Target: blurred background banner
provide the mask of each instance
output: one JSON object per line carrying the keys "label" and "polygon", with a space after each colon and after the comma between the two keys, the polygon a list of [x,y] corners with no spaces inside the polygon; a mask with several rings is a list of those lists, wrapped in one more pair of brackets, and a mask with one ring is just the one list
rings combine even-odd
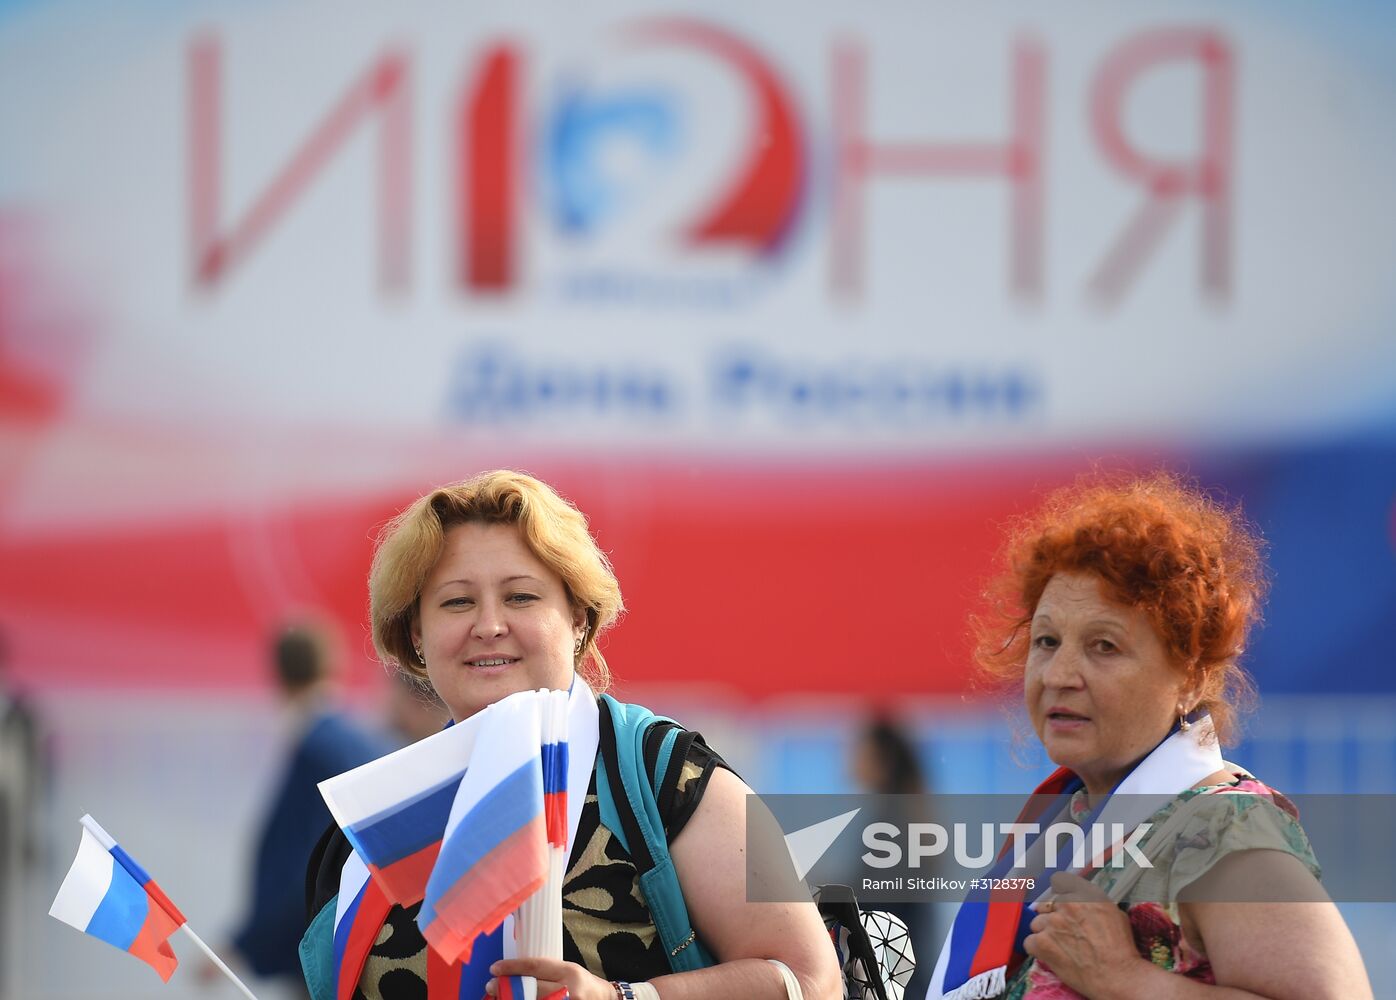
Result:
{"label": "blurred background banner", "polygon": [[[204,738],[233,747],[267,697],[267,634],[299,612],[329,616],[348,635],[350,686],[369,707],[382,692],[366,631],[366,574],[376,529],[425,488],[496,466],[522,467],[554,483],[590,516],[631,608],[605,649],[623,687],[683,716],[707,706],[761,791],[840,790],[851,718],[878,703],[905,708],[929,770],[953,758],[988,791],[1031,788],[1032,774],[1009,780],[1001,723],[961,697],[974,692],[965,631],[1007,520],[1084,470],[1170,466],[1241,502],[1269,541],[1274,590],[1249,660],[1264,699],[1254,738],[1280,740],[1268,779],[1293,791],[1393,791],[1396,763],[1390,630],[1396,599],[1396,13],[1371,3],[794,4],[87,3],[2,0],[0,10],[0,618],[10,682],[46,705],[66,775],[95,735],[62,739],[66,719],[129,737],[101,708],[139,697],[148,758],[163,759],[160,704],[186,715],[221,706]],[[230,788],[251,782],[257,759],[239,760]]]}
{"label": "blurred background banner", "polygon": [[[0,3],[0,376],[4,463],[0,487],[0,617],[23,675],[34,683],[236,687],[260,680],[250,649],[288,606],[329,607],[359,635],[373,528],[424,486],[504,463],[549,477],[591,514],[634,608],[611,645],[621,676],[642,682],[697,676],[739,692],[959,692],[966,685],[961,627],[1002,519],[1093,460],[1169,461],[1242,499],[1276,545],[1277,593],[1263,647],[1267,688],[1385,689],[1388,664],[1357,654],[1393,607],[1396,378],[1391,253],[1396,211],[1391,14],[1365,4],[1055,5],[1050,17],[1013,6],[716,5],[657,13],[653,5],[506,5],[130,4]],[[674,641],[723,607],[722,652]],[[850,605],[876,602],[876,634]]]}

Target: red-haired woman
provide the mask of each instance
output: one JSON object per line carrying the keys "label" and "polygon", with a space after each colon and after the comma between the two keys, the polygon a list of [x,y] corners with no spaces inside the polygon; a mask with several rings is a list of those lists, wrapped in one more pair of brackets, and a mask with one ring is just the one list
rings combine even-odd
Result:
{"label": "red-haired woman", "polygon": [[1356,945],[1336,908],[1319,889],[1317,863],[1289,800],[1222,758],[1218,744],[1234,732],[1237,708],[1251,688],[1237,661],[1260,610],[1264,577],[1258,542],[1240,517],[1170,475],[1160,474],[1121,483],[1095,482],[1061,490],[1010,535],[1005,572],[994,585],[994,614],[977,621],[980,665],[993,677],[1020,685],[1033,729],[1059,770],[1038,790],[1051,805],[1039,818],[1044,829],[1055,818],[1080,823],[1151,824],[1135,843],[1148,865],[1138,863],[1066,865],[1024,902],[999,899],[963,905],[935,970],[929,996],[958,998],[1255,997],[1272,998],[1371,997],[1371,989]]}

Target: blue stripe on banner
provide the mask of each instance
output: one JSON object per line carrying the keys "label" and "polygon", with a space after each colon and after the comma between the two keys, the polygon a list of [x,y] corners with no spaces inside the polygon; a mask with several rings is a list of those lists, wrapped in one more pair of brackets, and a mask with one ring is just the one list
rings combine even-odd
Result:
{"label": "blue stripe on banner", "polygon": [[[542,783],[538,759],[534,757],[501,780],[463,817],[455,832],[443,842],[418,918],[419,927],[436,919],[436,904],[444,893],[452,887],[487,854],[528,823],[543,814]],[[468,827],[470,835],[465,837],[458,835],[462,827]]]}
{"label": "blue stripe on banner", "polygon": [[114,845],[110,851],[119,864],[128,871],[140,886],[144,887],[151,879],[148,873],[118,845]]}
{"label": "blue stripe on banner", "polygon": [[338,994],[338,987],[337,983],[343,963],[348,940],[361,903],[369,886],[369,880],[365,882],[349,905],[335,930],[333,943],[334,963],[336,979],[336,997]]}
{"label": "blue stripe on banner", "polygon": [[541,750],[543,764],[544,794],[566,791],[569,762],[568,743],[564,742],[544,745]]}
{"label": "blue stripe on banner", "polygon": [[470,962],[462,967],[458,994],[459,1000],[482,1000],[486,995],[485,990],[486,984],[492,977],[489,971],[490,965],[503,958],[503,924],[492,932],[477,938],[473,948]]}
{"label": "blue stripe on banner", "polygon": [[123,950],[127,950],[138,935],[145,921],[150,905],[149,896],[120,865],[114,863],[111,881],[107,891],[85,931]]}
{"label": "blue stripe on banner", "polygon": [[347,838],[365,861],[381,868],[416,852],[439,839],[448,819],[458,786],[465,772],[461,772],[443,782],[345,829]]}
{"label": "blue stripe on banner", "polygon": [[947,987],[957,986],[968,980],[971,966],[983,936],[988,914],[988,905],[987,901],[966,899],[962,904],[953,926],[949,947],[950,951],[944,981]]}

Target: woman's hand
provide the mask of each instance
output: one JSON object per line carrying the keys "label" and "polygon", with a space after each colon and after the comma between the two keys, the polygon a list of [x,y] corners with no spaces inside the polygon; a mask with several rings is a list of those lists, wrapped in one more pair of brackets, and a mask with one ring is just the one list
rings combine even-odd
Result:
{"label": "woman's hand", "polygon": [[1129,917],[1112,903],[1102,889],[1077,875],[1059,872],[1050,879],[1054,897],[1041,905],[1030,926],[1031,932],[1023,944],[1027,954],[1044,964],[1065,984],[1086,997],[1103,997],[1120,993],[1124,984],[1147,966],[1136,950]]}
{"label": "woman's hand", "polygon": [[509,976],[531,976],[537,980],[537,995],[540,1000],[562,1000],[565,996],[573,1000],[616,1000],[616,990],[610,983],[595,976],[578,964],[556,960],[535,958],[503,959],[491,965],[490,972],[496,977],[487,984],[487,992],[491,997],[498,994],[497,979]]}

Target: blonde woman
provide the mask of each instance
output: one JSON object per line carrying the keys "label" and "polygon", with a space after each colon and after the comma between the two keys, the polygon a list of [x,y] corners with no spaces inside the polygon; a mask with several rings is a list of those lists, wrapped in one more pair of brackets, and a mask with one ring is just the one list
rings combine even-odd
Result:
{"label": "blonde woman", "polygon": [[[564,989],[573,1000],[663,996],[664,1000],[709,997],[785,1000],[793,983],[810,1000],[841,997],[841,975],[814,904],[747,903],[743,844],[747,787],[703,741],[689,733],[677,743],[683,762],[669,768],[659,798],[670,853],[693,929],[678,949],[711,956],[707,967],[677,973],[657,930],[634,860],[598,808],[595,760],[602,727],[595,698],[608,686],[609,673],[596,641],[614,624],[623,606],[618,582],[580,512],[545,484],[520,472],[496,471],[431,491],[392,520],[379,541],[370,577],[372,629],[376,648],[383,660],[429,682],[458,723],[513,693],[540,688],[573,691],[572,772],[591,784],[573,825],[564,889],[564,962],[528,959],[473,964],[445,989],[434,984],[433,960],[409,910],[395,907],[381,918],[386,932],[360,936],[371,944],[339,960],[340,975],[356,982],[354,997],[382,999],[470,995],[470,977],[492,995],[501,976],[534,976],[541,996]],[[312,914],[333,898],[348,846],[335,830],[312,859]]]}

